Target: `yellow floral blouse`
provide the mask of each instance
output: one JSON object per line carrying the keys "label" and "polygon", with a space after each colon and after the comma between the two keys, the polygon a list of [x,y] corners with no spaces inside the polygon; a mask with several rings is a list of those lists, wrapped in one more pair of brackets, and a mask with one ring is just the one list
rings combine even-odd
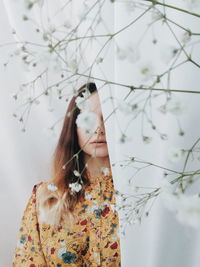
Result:
{"label": "yellow floral blouse", "polygon": [[13,261],[13,266],[20,267],[52,267],[77,266],[81,267],[88,266],[114,266],[118,267],[121,266],[120,249],[120,241],[118,233],[119,222],[117,212],[112,208],[115,203],[114,189],[111,168],[109,174],[92,179],[91,185],[86,187],[85,192],[85,198],[83,202],[79,202],[75,210],[78,216],[78,221],[69,229],[66,225],[61,222],[59,226],[55,226],[48,224],[38,223],[38,219],[36,209],[36,193],[39,186],[44,184],[48,185],[48,182],[42,182],[34,185],[31,196],[24,211],[19,231],[17,245],[14,252]]}

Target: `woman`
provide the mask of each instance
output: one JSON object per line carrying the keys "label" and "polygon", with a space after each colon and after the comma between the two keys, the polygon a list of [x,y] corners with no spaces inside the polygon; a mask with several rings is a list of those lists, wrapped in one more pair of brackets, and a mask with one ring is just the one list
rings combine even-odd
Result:
{"label": "woman", "polygon": [[[112,208],[115,203],[114,189],[106,139],[105,130],[99,97],[95,83],[87,83],[78,90],[77,95],[72,98],[68,107],[60,137],[53,158],[52,171],[51,180],[34,185],[32,193],[23,215],[20,226],[18,240],[13,259],[13,266],[22,267],[39,267],[54,266],[58,267],[69,266],[121,266],[120,261],[120,242],[118,234],[118,216],[116,211]],[[88,112],[96,117],[95,126],[90,132],[82,126],[85,116]]]}

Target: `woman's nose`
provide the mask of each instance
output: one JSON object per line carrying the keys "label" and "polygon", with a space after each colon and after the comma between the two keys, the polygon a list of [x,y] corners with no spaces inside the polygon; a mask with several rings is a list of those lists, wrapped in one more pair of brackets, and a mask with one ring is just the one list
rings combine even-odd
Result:
{"label": "woman's nose", "polygon": [[103,120],[98,120],[96,128],[95,133],[100,134],[100,133],[103,134],[105,133],[104,123]]}
{"label": "woman's nose", "polygon": [[96,131],[94,132],[97,134],[104,134],[104,129],[101,128],[103,127],[97,127]]}

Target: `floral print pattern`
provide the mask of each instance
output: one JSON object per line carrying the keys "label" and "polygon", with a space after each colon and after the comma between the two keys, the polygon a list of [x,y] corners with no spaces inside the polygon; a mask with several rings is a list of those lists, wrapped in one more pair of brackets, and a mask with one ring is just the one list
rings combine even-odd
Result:
{"label": "floral print pattern", "polygon": [[95,178],[91,180],[91,185],[86,187],[85,192],[85,197],[84,201],[78,203],[75,209],[78,218],[75,224],[70,227],[66,222],[62,222],[59,226],[53,226],[49,224],[39,223],[36,210],[36,193],[39,186],[48,186],[48,182],[42,182],[34,185],[33,190],[23,214],[19,231],[17,245],[14,252],[13,259],[13,266],[20,267],[54,267],[75,266],[79,267],[94,266],[94,267],[103,266],[117,267],[121,266],[120,247],[120,240],[118,234],[118,215],[116,211],[111,208],[114,203],[115,205],[114,188],[111,170],[109,174],[104,174],[100,177]]}

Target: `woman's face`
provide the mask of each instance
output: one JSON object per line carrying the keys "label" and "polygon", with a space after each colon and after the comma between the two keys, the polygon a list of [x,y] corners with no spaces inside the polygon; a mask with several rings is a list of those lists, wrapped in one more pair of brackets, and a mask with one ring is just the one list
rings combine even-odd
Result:
{"label": "woman's face", "polygon": [[[106,141],[105,130],[100,102],[99,96],[97,92],[94,93],[93,92],[89,98],[90,103],[90,107],[88,111],[96,113],[97,117],[95,128],[94,128],[92,136],[88,134],[85,130],[77,126],[77,132],[79,145],[83,151],[87,154],[91,156],[100,157],[107,157],[108,155],[108,150]],[[95,141],[101,142],[103,143],[94,143]],[[80,112],[84,112],[84,109],[83,111]]]}

